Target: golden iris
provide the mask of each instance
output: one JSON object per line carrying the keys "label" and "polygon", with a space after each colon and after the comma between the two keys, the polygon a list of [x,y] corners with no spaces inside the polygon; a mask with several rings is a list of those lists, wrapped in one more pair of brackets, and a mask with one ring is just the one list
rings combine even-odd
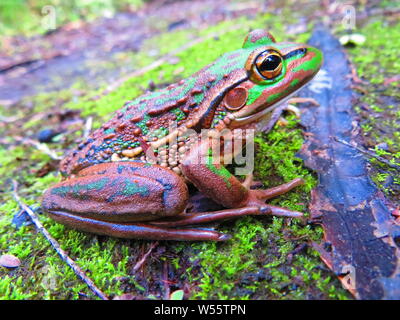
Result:
{"label": "golden iris", "polygon": [[257,56],[255,63],[258,73],[267,79],[272,79],[279,75],[281,72],[283,64],[281,55],[277,52],[273,51],[265,51],[263,52]]}

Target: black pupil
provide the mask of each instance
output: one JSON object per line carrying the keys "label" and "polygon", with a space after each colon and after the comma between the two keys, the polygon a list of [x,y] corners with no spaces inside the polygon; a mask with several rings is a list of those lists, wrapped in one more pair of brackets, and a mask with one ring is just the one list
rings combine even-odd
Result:
{"label": "black pupil", "polygon": [[272,71],[276,69],[279,65],[281,63],[281,59],[279,56],[272,54],[274,55],[271,55],[267,56],[261,64],[259,68],[261,72],[264,71]]}

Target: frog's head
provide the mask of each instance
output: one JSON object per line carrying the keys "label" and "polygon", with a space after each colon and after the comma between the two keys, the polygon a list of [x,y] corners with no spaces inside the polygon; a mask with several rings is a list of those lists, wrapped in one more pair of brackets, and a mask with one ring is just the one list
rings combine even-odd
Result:
{"label": "frog's head", "polygon": [[[263,30],[253,30],[246,38],[242,49],[238,51],[242,57],[241,63],[245,62],[240,71],[240,79],[236,77],[236,84],[226,90],[222,103],[230,120],[227,127],[233,128],[242,127],[250,123],[256,123],[267,116],[270,112],[313,78],[319,70],[323,61],[322,53],[316,48],[303,44],[283,42],[277,43],[271,34]],[[235,73],[238,74],[238,68]]]}

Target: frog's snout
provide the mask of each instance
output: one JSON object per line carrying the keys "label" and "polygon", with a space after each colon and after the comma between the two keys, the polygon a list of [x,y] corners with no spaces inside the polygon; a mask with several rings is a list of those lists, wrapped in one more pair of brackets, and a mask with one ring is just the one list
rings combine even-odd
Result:
{"label": "frog's snout", "polygon": [[323,52],[318,49],[312,46],[306,46],[307,54],[309,56],[308,58],[309,60],[305,62],[309,65],[309,67],[314,71],[314,75],[319,71],[323,63]]}

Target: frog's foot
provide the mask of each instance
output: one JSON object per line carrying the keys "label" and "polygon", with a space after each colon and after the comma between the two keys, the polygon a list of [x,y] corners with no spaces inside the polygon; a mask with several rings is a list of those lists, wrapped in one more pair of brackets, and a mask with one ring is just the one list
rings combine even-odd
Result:
{"label": "frog's foot", "polygon": [[296,187],[304,184],[304,180],[301,178],[296,178],[289,182],[278,186],[267,189],[261,190],[249,190],[249,191],[252,195],[256,199],[263,201],[267,200],[286,193]]}
{"label": "frog's foot", "polygon": [[304,180],[300,178],[297,178],[289,182],[272,188],[261,190],[249,190],[249,195],[246,201],[246,206],[258,206],[268,208],[271,212],[272,215],[280,216],[295,217],[300,217],[304,215],[301,212],[293,211],[287,209],[265,204],[265,201],[272,198],[283,194],[288,192],[294,188],[300,185],[304,184]]}
{"label": "frog's foot", "polygon": [[[303,213],[271,205],[265,204],[265,201],[276,196],[286,193],[296,187],[303,184],[304,180],[300,178],[297,178],[287,183],[270,189],[260,190],[248,190],[249,195],[245,202],[245,206],[238,208],[225,209],[219,211],[184,214],[169,218],[165,218],[149,222],[152,225],[166,227],[170,228],[175,227],[188,225],[203,224],[250,215],[272,215],[298,218],[303,216]],[[253,179],[253,175],[249,174],[243,184],[244,186],[248,188],[254,184]]]}

